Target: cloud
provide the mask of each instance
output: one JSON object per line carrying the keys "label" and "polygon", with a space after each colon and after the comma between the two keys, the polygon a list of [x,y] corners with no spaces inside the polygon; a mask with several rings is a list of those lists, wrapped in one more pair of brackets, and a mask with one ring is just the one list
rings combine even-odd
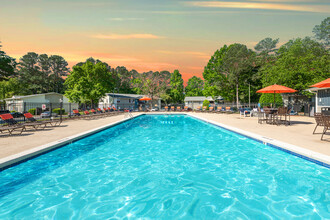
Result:
{"label": "cloud", "polygon": [[211,56],[207,54],[202,52],[190,51],[170,51],[162,50],[158,50],[157,52],[165,54],[170,54],[183,55],[187,55],[194,56],[202,58],[208,58]]}
{"label": "cloud", "polygon": [[118,17],[114,18],[109,18],[106,20],[115,21],[141,21],[146,19],[142,18],[123,18]]}
{"label": "cloud", "polygon": [[192,1],[185,3],[192,6],[202,7],[217,8],[229,8],[250,9],[256,9],[273,10],[292,11],[296,11],[313,12],[328,13],[330,10],[330,6],[326,5],[315,5],[289,4],[266,3],[254,2],[236,2],[204,1]]}
{"label": "cloud", "polygon": [[113,34],[107,35],[100,34],[91,36],[92,38],[101,39],[134,39],[156,39],[165,38],[163,37],[151,34],[118,34]]}

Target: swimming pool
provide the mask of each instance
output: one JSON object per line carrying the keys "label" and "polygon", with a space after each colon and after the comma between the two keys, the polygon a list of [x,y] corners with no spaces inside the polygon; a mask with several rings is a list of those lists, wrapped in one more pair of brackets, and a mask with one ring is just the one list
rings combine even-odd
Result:
{"label": "swimming pool", "polygon": [[277,218],[286,219],[295,217],[320,219],[329,218],[330,196],[330,173],[329,169],[262,144],[251,139],[185,115],[143,115],[87,137],[0,172],[0,219],[70,219],[89,219],[128,218],[171,219],[176,218],[193,219],[237,218],[246,219],[252,218],[263,219]]}

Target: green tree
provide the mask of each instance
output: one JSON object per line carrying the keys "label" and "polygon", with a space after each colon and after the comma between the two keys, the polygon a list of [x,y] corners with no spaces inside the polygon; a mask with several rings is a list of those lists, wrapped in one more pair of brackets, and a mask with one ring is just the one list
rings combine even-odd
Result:
{"label": "green tree", "polygon": [[322,41],[326,46],[330,46],[330,17],[328,17],[322,21],[320,25],[316,25],[313,30],[314,35],[316,39]]}
{"label": "green tree", "polygon": [[170,93],[171,101],[174,103],[182,103],[184,100],[184,88],[182,76],[179,71],[180,70],[173,70],[175,71],[171,74],[170,81]]}
{"label": "green tree", "polygon": [[213,96],[211,97],[221,96],[225,99],[228,100],[232,100],[233,98],[233,89],[229,84],[227,77],[223,70],[223,60],[225,55],[228,50],[228,48],[225,44],[223,47],[218,50],[216,50],[214,54],[210,59],[207,65],[205,66],[203,74],[204,82],[204,88],[203,92],[204,96]]}
{"label": "green tree", "polygon": [[14,95],[16,95],[20,94],[21,90],[21,85],[18,79],[19,78],[9,78],[9,80],[6,80],[0,81],[0,99],[10,98]]}
{"label": "green tree", "polygon": [[230,46],[223,59],[223,70],[227,76],[229,84],[234,85],[236,90],[236,99],[237,109],[239,106],[239,88],[246,80],[246,78],[250,78],[252,74],[254,59],[255,61],[255,53],[244,45],[240,44],[234,44]]}
{"label": "green tree", "polygon": [[8,79],[8,77],[13,76],[15,73],[16,63],[15,59],[7,55],[6,54],[5,52],[1,50],[2,45],[0,43],[0,81],[3,80]]}
{"label": "green tree", "polygon": [[194,76],[189,79],[186,87],[185,88],[185,95],[188,96],[203,96],[203,90],[204,84],[203,80],[199,77]]}
{"label": "green tree", "polygon": [[279,40],[278,38],[273,40],[273,39],[268,37],[260,41],[254,48],[258,53],[262,54],[269,55],[269,53],[274,52],[277,50],[275,49]]}
{"label": "green tree", "polygon": [[330,59],[329,52],[319,43],[307,37],[303,39],[299,38],[292,40],[279,48],[277,61],[265,64],[261,69],[260,72],[262,76],[262,82],[263,86],[268,86],[276,83],[282,85],[295,89],[306,95],[311,95],[305,91],[311,85],[325,79],[330,77]]}
{"label": "green tree", "polygon": [[84,103],[89,104],[97,103],[100,98],[104,97],[106,93],[112,90],[114,86],[112,81],[110,73],[106,65],[101,62],[95,64],[89,61],[81,65],[77,65],[73,67],[73,69],[71,73],[68,77],[65,82],[65,86],[67,87],[65,94],[69,99],[72,102]]}
{"label": "green tree", "polygon": [[210,101],[206,99],[203,101],[203,108],[205,105],[207,111],[208,110],[209,110]]}
{"label": "green tree", "polygon": [[170,77],[170,73],[168,71],[164,71],[158,72],[148,71],[150,72],[145,72],[141,74],[135,75],[133,81],[134,87],[134,91],[139,94],[149,95],[151,99],[157,98],[161,98],[165,101],[169,100],[167,95],[169,88]]}
{"label": "green tree", "polygon": [[39,65],[39,56],[38,54],[33,52],[29,52],[21,58],[19,64],[18,63],[19,69],[19,79],[23,86],[22,91],[22,93],[27,95],[32,94],[37,94],[44,93],[49,91],[48,88],[49,83],[48,82],[48,71],[42,71]]}
{"label": "green tree", "polygon": [[[261,107],[267,106],[271,106],[271,104],[274,108],[273,104],[274,102],[274,94],[268,93],[263,93],[260,97],[259,102],[261,105]],[[283,100],[281,95],[277,93],[275,95],[275,104],[278,108],[278,106],[283,106]]]}
{"label": "green tree", "polygon": [[65,77],[68,75],[69,71],[69,69],[67,61],[62,57],[58,55],[51,55],[49,58],[49,65],[50,73],[49,78],[50,83],[52,86],[52,91],[60,93],[64,92],[64,81],[63,77]]}

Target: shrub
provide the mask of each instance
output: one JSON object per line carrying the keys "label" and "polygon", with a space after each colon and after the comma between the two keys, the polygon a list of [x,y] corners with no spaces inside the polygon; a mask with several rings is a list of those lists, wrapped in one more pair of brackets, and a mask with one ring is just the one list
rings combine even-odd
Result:
{"label": "shrub", "polygon": [[209,109],[210,102],[208,100],[204,100],[203,102],[203,106],[206,106],[207,107],[206,110],[210,110]]}
{"label": "shrub", "polygon": [[[273,102],[274,104],[274,94],[272,93],[263,93],[260,98],[259,101],[259,102],[261,106],[262,107],[266,106],[270,106]],[[283,100],[281,95],[277,93],[275,95],[275,101],[276,107],[283,106]]]}
{"label": "shrub", "polygon": [[52,110],[52,112],[57,114],[60,115],[60,114],[64,115],[65,114],[65,110],[62,108],[63,109],[57,108],[56,108]]}
{"label": "shrub", "polygon": [[27,111],[33,115],[37,114],[36,113],[36,108],[32,108]]}

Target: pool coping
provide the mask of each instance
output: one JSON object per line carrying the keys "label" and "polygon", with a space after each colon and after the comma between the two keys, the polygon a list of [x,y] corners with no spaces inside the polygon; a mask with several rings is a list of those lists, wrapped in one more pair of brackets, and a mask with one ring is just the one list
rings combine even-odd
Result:
{"label": "pool coping", "polygon": [[138,117],[142,115],[144,115],[144,113],[140,113],[132,117],[128,118],[124,118],[118,121],[96,128],[83,132],[67,137],[60,139],[56,141],[26,150],[19,153],[8,156],[0,159],[0,172],[8,168],[16,165],[25,161],[33,158],[43,154],[61,147],[64,145],[71,143],[80,139],[94,134],[109,128]]}
{"label": "pool coping", "polygon": [[325,167],[330,168],[330,156],[320,153],[301,147],[284,142],[271,138],[260,135],[247,131],[234,127],[230,126],[211,120],[203,118],[199,116],[193,115],[190,113],[186,113],[186,115],[188,115],[192,117],[225,129],[244,136],[264,144],[265,145],[272,147],[293,155],[304,159]]}
{"label": "pool coping", "polygon": [[16,165],[25,161],[61,147],[64,145],[71,143],[80,139],[86,137],[104,130],[122,123],[138,117],[144,115],[186,115],[214,125],[230,131],[244,136],[269,146],[283,151],[325,167],[330,168],[330,157],[326,155],[316,152],[307,149],[283,142],[247,131],[234,127],[230,126],[188,113],[153,112],[151,113],[139,113],[129,118],[125,118],[115,122],[93,129],[83,132],[64,138],[60,139],[56,141],[26,150],[16,154],[5,157],[0,159],[0,171],[4,170],[8,168]]}

